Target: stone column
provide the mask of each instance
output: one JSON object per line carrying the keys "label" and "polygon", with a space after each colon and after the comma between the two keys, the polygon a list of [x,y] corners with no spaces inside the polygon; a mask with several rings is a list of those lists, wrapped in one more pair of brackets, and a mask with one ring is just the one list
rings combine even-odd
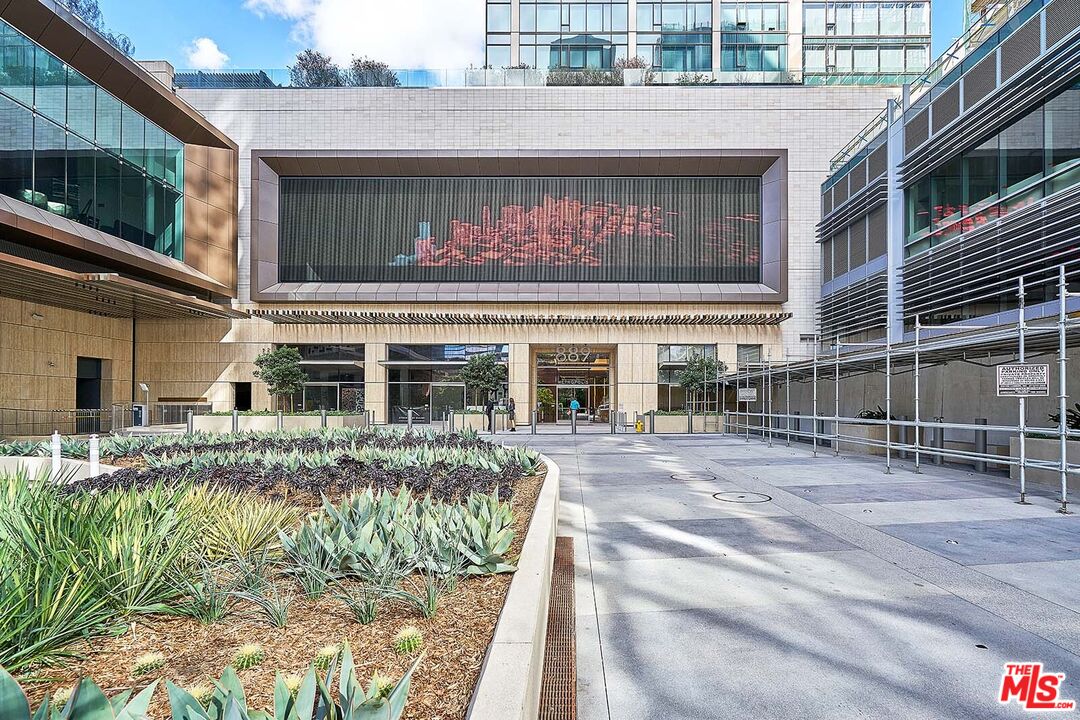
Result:
{"label": "stone column", "polygon": [[614,411],[624,411],[628,420],[632,419],[635,413],[644,413],[656,408],[656,387],[658,379],[657,362],[657,345],[653,343],[624,343],[618,345],[615,366],[616,393]]}
{"label": "stone column", "polygon": [[516,406],[515,419],[518,424],[528,424],[531,420],[531,410],[535,401],[533,397],[531,385],[531,365],[532,361],[530,345],[526,343],[514,343],[509,345],[508,388],[508,396],[514,398]]}
{"label": "stone column", "polygon": [[386,368],[379,362],[386,359],[386,345],[382,343],[365,343],[365,362],[364,360],[365,372],[364,376],[365,384],[365,409],[374,411],[376,423],[385,423],[389,421],[387,402]]}

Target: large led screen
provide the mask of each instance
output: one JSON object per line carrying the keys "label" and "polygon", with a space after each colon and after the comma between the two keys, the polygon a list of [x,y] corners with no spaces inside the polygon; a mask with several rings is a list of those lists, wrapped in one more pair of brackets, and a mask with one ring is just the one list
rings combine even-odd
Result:
{"label": "large led screen", "polygon": [[279,278],[285,282],[530,282],[752,283],[760,280],[761,214],[761,180],[755,177],[470,178],[285,178],[280,179]]}

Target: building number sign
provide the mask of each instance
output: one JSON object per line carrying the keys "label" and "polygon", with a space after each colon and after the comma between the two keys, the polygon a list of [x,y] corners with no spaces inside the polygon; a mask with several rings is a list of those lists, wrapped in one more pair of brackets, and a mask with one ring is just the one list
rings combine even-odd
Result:
{"label": "building number sign", "polygon": [[574,364],[591,362],[594,356],[590,347],[573,345],[569,346],[558,346],[554,354],[554,364],[558,365],[567,363]]}

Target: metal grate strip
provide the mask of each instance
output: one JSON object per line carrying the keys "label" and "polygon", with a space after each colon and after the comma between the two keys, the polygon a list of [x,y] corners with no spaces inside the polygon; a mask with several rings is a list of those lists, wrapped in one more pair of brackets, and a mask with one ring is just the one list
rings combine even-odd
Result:
{"label": "metal grate strip", "polygon": [[539,715],[539,720],[576,720],[576,664],[574,582],[574,550],[572,537],[556,537],[545,648]]}

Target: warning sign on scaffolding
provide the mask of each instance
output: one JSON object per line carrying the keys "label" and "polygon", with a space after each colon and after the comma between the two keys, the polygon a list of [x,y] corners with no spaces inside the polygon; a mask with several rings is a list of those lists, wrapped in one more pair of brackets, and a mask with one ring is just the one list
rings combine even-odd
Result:
{"label": "warning sign on scaffolding", "polygon": [[757,392],[757,388],[738,388],[738,402],[756,402],[758,398]]}
{"label": "warning sign on scaffolding", "polygon": [[1049,364],[1037,364],[1022,363],[1018,364],[997,365],[997,397],[1043,397],[1049,395]]}

